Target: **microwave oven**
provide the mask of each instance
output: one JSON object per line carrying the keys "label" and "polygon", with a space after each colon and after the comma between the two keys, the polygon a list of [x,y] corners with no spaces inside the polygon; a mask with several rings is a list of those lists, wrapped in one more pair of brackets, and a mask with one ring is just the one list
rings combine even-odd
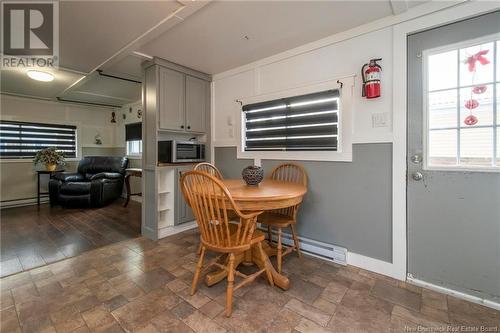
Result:
{"label": "microwave oven", "polygon": [[205,161],[205,144],[194,141],[185,141],[170,140],[166,141],[158,141],[158,163],[172,163],[195,162],[201,162]]}

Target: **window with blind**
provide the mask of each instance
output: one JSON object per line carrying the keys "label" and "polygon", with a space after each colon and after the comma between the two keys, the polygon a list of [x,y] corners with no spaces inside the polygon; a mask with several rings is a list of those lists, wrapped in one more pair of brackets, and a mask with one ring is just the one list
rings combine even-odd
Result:
{"label": "window with blind", "polygon": [[77,154],[76,139],[76,126],[51,124],[35,123],[11,121],[0,121],[0,158],[5,159],[31,159],[41,149],[49,147],[54,147],[58,150],[63,152],[66,158],[75,158]]}
{"label": "window with blind", "polygon": [[243,138],[245,151],[337,151],[339,146],[339,98],[340,94],[338,88],[319,92],[244,105],[242,109],[244,122],[243,126],[244,134]]}
{"label": "window with blind", "polygon": [[134,123],[125,125],[126,146],[127,150],[127,155],[132,156],[138,156],[142,154],[142,122],[137,122],[139,123]]}

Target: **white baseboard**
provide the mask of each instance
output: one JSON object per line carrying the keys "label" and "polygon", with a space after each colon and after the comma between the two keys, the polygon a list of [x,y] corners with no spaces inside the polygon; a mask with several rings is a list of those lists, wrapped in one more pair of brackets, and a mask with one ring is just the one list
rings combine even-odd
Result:
{"label": "white baseboard", "polygon": [[159,239],[189,230],[197,227],[197,225],[196,221],[192,221],[175,226],[171,226],[159,229],[158,232],[158,239]]}
{"label": "white baseboard", "polygon": [[347,264],[354,266],[370,271],[380,274],[388,276],[398,280],[405,281],[405,276],[400,274],[397,272],[393,263],[387,262],[379,259],[373,258],[352,252],[348,252],[348,257]]}
{"label": "white baseboard", "polygon": [[142,203],[142,196],[132,196],[130,199],[130,200],[135,201],[141,203]]}
{"label": "white baseboard", "polygon": [[449,288],[437,285],[421,280],[412,277],[409,273],[407,277],[407,282],[411,284],[445,294],[474,303],[498,310],[500,310],[500,303],[499,303],[479,297],[475,296]]}
{"label": "white baseboard", "polygon": [[[31,198],[14,200],[0,203],[0,209],[18,207],[36,205],[37,203],[37,198],[35,197],[36,198]],[[49,199],[48,197],[44,197],[40,199],[40,203],[43,204],[49,203]]]}

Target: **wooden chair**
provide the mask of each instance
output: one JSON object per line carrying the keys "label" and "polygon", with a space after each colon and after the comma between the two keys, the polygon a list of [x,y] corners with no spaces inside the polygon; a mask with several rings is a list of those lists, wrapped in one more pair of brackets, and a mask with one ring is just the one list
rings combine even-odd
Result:
{"label": "wooden chair", "polygon": [[[217,167],[210,163],[206,162],[204,162],[196,164],[193,170],[198,171],[204,172],[220,180],[223,180],[223,177],[221,173],[217,168]],[[230,220],[239,219],[239,218],[234,212],[230,211],[229,210],[228,215],[228,216]],[[200,243],[197,253],[201,255],[201,245]]]}
{"label": "wooden chair", "polygon": [[222,174],[220,172],[213,164],[207,162],[203,162],[195,165],[194,170],[199,171],[201,171],[209,174],[220,180],[224,179],[223,178]]}
{"label": "wooden chair", "polygon": [[[269,243],[272,244],[273,240],[273,233],[272,228],[277,229],[277,242],[276,246],[277,250],[277,269],[280,274],[282,270],[282,258],[294,250],[296,251],[298,256],[301,257],[300,247],[295,227],[299,205],[295,205],[287,208],[269,211],[267,211],[258,217],[258,222],[267,225]],[[292,163],[286,163],[278,166],[273,169],[269,178],[282,181],[297,183],[307,187],[308,179],[304,168],[300,165]],[[294,245],[283,250],[282,241],[282,228],[290,227],[294,243]]]}
{"label": "wooden chair", "polygon": [[[202,248],[200,257],[193,278],[191,290],[191,295],[195,294],[200,276],[203,271],[213,266],[219,267],[227,272],[226,316],[230,316],[232,312],[232,300],[234,291],[253,281],[260,275],[265,272],[269,283],[273,285],[272,274],[270,268],[270,263],[263,250],[261,242],[265,240],[265,234],[256,229],[257,216],[263,212],[257,212],[245,214],[240,211],[224,184],[216,178],[202,171],[191,171],[183,174],[181,178],[181,188],[186,199],[193,210],[199,228]],[[243,274],[235,268],[235,256],[251,249],[252,245],[256,245],[264,263],[264,268],[250,275]],[[204,266],[203,263],[206,250],[213,251],[222,254],[213,259]],[[229,222],[228,215],[229,208],[239,216],[239,222]],[[242,282],[234,286],[235,275],[243,278]],[[225,263],[221,260],[223,256],[227,256]]]}

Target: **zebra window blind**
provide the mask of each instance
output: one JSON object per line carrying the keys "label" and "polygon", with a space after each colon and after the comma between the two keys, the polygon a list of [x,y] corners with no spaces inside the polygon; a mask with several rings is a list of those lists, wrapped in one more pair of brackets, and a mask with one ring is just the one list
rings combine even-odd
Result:
{"label": "zebra window blind", "polygon": [[76,126],[36,123],[9,121],[0,121],[0,158],[5,159],[26,159],[33,158],[38,150],[49,147],[53,147],[62,152],[66,158],[75,158],[77,149],[76,146]]}
{"label": "zebra window blind", "polygon": [[319,92],[244,105],[242,109],[244,116],[244,145],[246,151],[326,151],[338,151],[338,139],[339,129],[338,125],[339,115],[339,100],[340,92],[338,88]]}

